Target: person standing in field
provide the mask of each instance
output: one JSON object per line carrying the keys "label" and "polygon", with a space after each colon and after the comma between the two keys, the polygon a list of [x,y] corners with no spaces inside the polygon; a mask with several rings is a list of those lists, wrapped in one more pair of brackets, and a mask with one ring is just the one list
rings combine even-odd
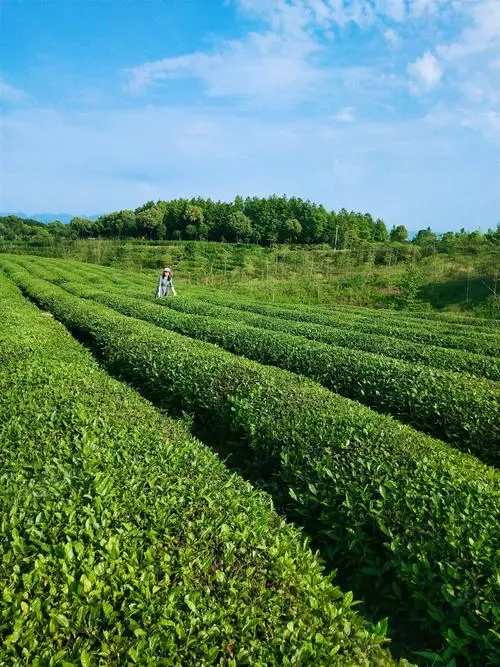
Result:
{"label": "person standing in field", "polygon": [[169,267],[165,267],[159,277],[159,279],[156,294],[157,297],[168,297],[171,290],[173,296],[176,296],[176,291],[173,282],[173,273]]}

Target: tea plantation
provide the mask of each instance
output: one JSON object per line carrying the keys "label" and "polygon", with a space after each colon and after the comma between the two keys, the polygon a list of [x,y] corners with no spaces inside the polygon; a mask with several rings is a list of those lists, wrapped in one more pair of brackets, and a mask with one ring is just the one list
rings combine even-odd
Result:
{"label": "tea plantation", "polygon": [[[500,665],[500,411],[499,407],[500,333],[494,321],[353,308],[266,304],[227,293],[179,284],[179,298],[154,299],[155,277],[61,259],[0,255],[0,576],[4,592],[0,604],[0,664],[13,665],[399,665]],[[236,461],[240,475],[228,469]]]}

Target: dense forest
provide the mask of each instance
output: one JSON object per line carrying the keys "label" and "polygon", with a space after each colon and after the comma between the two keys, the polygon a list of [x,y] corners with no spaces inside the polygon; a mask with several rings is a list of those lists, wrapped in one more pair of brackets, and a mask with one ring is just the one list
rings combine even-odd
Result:
{"label": "dense forest", "polygon": [[[150,201],[134,210],[121,210],[102,215],[95,220],[75,216],[68,225],[58,221],[44,223],[12,215],[0,217],[0,241],[25,241],[37,245],[47,245],[55,241],[92,238],[160,240],[199,240],[252,243],[267,246],[278,244],[326,244],[337,249],[351,249],[367,243],[408,242],[408,229],[403,225],[394,226],[389,231],[381,218],[374,219],[371,214],[344,210],[329,211],[322,206],[299,198],[274,195],[266,198],[253,197],[244,199],[238,195],[232,203],[199,198]],[[436,234],[429,228],[420,230],[412,240],[427,254],[460,250],[473,252],[485,246],[498,244],[500,237],[500,225],[484,234],[478,231]]]}

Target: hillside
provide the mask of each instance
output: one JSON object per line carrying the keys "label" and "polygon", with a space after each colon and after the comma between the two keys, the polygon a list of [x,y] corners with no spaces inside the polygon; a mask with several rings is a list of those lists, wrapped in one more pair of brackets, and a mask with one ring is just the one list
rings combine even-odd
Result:
{"label": "hillside", "polygon": [[487,316],[499,316],[499,307],[496,284],[500,262],[500,249],[491,247],[422,256],[421,248],[412,244],[371,244],[352,250],[337,251],[328,246],[309,247],[280,245],[275,247],[197,241],[129,242],[90,239],[41,246],[14,242],[0,244],[0,252],[16,252],[68,258],[127,269],[139,270],[150,274],[153,286],[158,268],[168,264],[174,269],[178,281],[218,288],[230,285],[232,291],[261,299],[280,302],[337,303],[374,307],[456,311]]}

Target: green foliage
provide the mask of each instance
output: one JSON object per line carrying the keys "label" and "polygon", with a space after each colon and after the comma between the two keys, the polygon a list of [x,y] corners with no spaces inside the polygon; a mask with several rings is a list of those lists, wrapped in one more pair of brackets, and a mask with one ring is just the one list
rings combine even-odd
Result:
{"label": "green foliage", "polygon": [[74,294],[101,302],[126,315],[145,320],[188,336],[212,342],[232,352],[263,363],[281,367],[314,379],[337,393],[359,401],[382,412],[388,413],[419,429],[449,441],[461,450],[470,451],[488,463],[499,464],[500,412],[495,385],[466,376],[394,360],[372,353],[338,347],[284,333],[251,327],[224,319],[186,314],[128,297],[71,283],[63,286]]}
{"label": "green foliage", "polygon": [[384,626],[370,627],[353,610],[352,594],[344,594],[326,577],[298,531],[276,516],[266,496],[254,491],[237,476],[230,475],[218,458],[171,419],[167,419],[133,391],[107,376],[58,323],[41,314],[1,277],[0,378],[0,455],[1,459],[0,526],[2,596],[0,600],[0,662],[4,665],[95,665],[99,664],[224,665],[389,665],[396,664],[382,647]]}
{"label": "green foliage", "polygon": [[[70,226],[55,222],[49,233],[54,237],[48,245],[35,245],[29,240],[0,241],[0,252],[19,253],[68,258],[138,271],[157,269],[166,264],[175,266],[176,273],[195,283],[216,286],[265,301],[300,302],[311,304],[345,304],[394,309],[398,304],[399,290],[396,286],[401,279],[408,264],[415,264],[422,275],[422,286],[418,295],[417,308],[427,311],[426,316],[436,309],[456,310],[498,319],[498,299],[495,295],[500,254],[484,237],[480,252],[474,255],[462,254],[426,256],[421,246],[410,243],[378,243],[362,241],[350,250],[337,251],[325,244],[314,246],[281,245],[272,249],[256,245],[260,233],[252,227],[251,245],[195,241],[196,262],[183,255],[183,245],[188,239],[184,226],[167,231],[167,207],[163,223],[153,232],[159,237],[166,235],[177,240],[126,240],[130,233],[123,225],[122,215],[135,219],[135,212],[126,211],[106,216],[117,221],[121,241],[101,239],[73,240],[65,238]],[[194,234],[199,239],[209,237],[208,229],[203,222]],[[232,231],[221,223],[220,233],[230,240],[236,240]],[[273,234],[273,243],[278,242],[278,235]]]}
{"label": "green foliage", "polygon": [[[463,332],[462,326],[477,328],[479,330],[484,329],[499,330],[499,323],[490,318],[471,317],[470,315],[463,315],[451,312],[433,312],[425,309],[425,321],[436,322],[447,325],[459,325],[456,329]],[[382,318],[383,319],[387,318],[387,310],[358,306],[352,307],[345,305],[331,305],[322,307],[314,306],[314,311],[317,312],[322,310],[330,315],[341,309],[342,311],[369,316],[376,319]],[[410,313],[391,311],[390,316],[393,321],[413,322],[414,325],[421,324],[424,313],[420,312]],[[308,308],[307,304],[302,304],[302,308]]]}
{"label": "green foliage", "polygon": [[[375,333],[361,333],[356,330],[356,318],[352,317],[350,325],[348,318],[341,320],[340,326],[336,327],[263,315],[222,305],[229,302],[212,296],[204,297],[199,298],[179,299],[165,303],[168,307],[185,312],[211,316],[243,323],[255,327],[302,336],[308,339],[339,346],[371,352],[397,359],[424,364],[436,368],[467,373],[476,376],[496,381],[500,380],[500,360],[495,358],[461,350],[422,344]],[[122,283],[121,290],[129,290],[131,296],[144,298],[146,293],[137,291],[137,285]],[[349,311],[339,309],[333,312],[346,316]],[[369,314],[375,321],[381,312]],[[297,310],[292,310],[288,317],[292,316]],[[414,326],[417,330],[419,325],[414,321]],[[470,331],[473,335],[476,331],[471,327]]]}
{"label": "green foliage", "polygon": [[374,224],[373,239],[374,241],[379,242],[385,243],[390,240],[389,233],[385,224],[381,219],[377,219]]}
{"label": "green foliage", "polygon": [[192,225],[199,226],[203,221],[204,217],[202,207],[191,204],[188,204],[184,212],[184,219],[187,223]]}
{"label": "green foliage", "polygon": [[403,242],[407,241],[408,237],[408,231],[404,225],[400,225],[396,226],[393,226],[390,232],[390,241],[395,242]]}
{"label": "green foliage", "polygon": [[99,304],[74,297],[61,289],[18,270],[2,258],[1,263],[17,283],[42,306],[52,312],[93,346],[110,370],[137,387],[164,408],[190,412],[210,430],[241,441],[259,460],[279,459],[274,476],[283,492],[289,489],[289,503],[314,536],[326,558],[360,588],[374,592],[381,606],[417,632],[424,630],[434,651],[443,646],[443,664],[460,657],[471,665],[495,664],[500,659],[498,585],[499,570],[498,527],[500,520],[500,479],[497,472],[473,458],[325,389],[303,377],[243,359],[215,347],[119,314]]}
{"label": "green foliage", "polygon": [[185,229],[185,232],[188,238],[193,239],[195,239],[197,235],[197,231],[198,231],[195,225],[193,224],[188,224]]}
{"label": "green foliage", "polygon": [[71,236],[79,238],[87,238],[98,235],[98,228],[95,223],[95,222],[89,219],[77,216],[75,216],[70,220],[69,227]]}
{"label": "green foliage", "polygon": [[323,313],[296,305],[289,308],[234,299],[229,297],[223,298],[210,295],[209,301],[228,306],[233,308],[298,322],[313,323],[329,327],[341,327],[354,330],[366,334],[379,334],[423,344],[428,344],[473,352],[494,357],[498,357],[500,353],[500,342],[497,336],[489,332],[476,332],[473,338],[469,329],[459,333],[455,324],[440,323],[434,322],[428,324],[424,322],[416,326],[415,322],[405,322],[401,320],[395,320],[390,313],[381,315],[374,320],[371,315],[363,314],[355,315],[337,310],[332,314]]}
{"label": "green foliage", "polygon": [[185,255],[190,259],[188,260],[194,261],[196,257],[196,244],[193,242],[189,242],[185,244],[184,249]]}
{"label": "green foliage", "polygon": [[139,212],[136,212],[136,223],[138,230],[148,238],[158,238],[158,233],[162,225],[164,213],[161,208],[155,206],[151,206]]}
{"label": "green foliage", "polygon": [[37,230],[36,234],[30,238],[30,242],[34,245],[39,246],[47,246],[52,242],[53,238],[47,229],[41,229]]}
{"label": "green foliage", "polygon": [[279,242],[292,244],[323,245],[343,250],[361,249],[369,245],[377,264],[400,262],[433,255],[437,253],[479,255],[484,251],[498,246],[500,239],[500,225],[484,234],[476,230],[469,233],[462,229],[456,233],[448,232],[438,237],[430,228],[419,231],[411,243],[408,242],[408,231],[404,225],[393,226],[390,233],[381,218],[374,220],[371,214],[345,210],[328,211],[322,206],[299,198],[274,195],[266,198],[237,196],[232,203],[200,198],[150,201],[132,211],[120,210],[101,215],[95,221],[81,217],[74,217],[69,225],[53,223],[45,225],[36,221],[15,216],[0,216],[0,241],[22,241],[34,236],[36,226],[44,227],[53,239],[63,243],[69,240],[95,238],[119,239],[130,237],[152,240],[170,239],[179,241],[184,238],[237,242],[246,241],[271,247]]}
{"label": "green foliage", "polygon": [[422,272],[414,265],[409,265],[406,270],[404,275],[400,280],[398,284],[400,291],[397,304],[399,309],[406,310],[413,310],[417,309],[418,305],[417,299],[419,291],[422,285]]}
{"label": "green foliage", "polygon": [[252,224],[250,218],[246,215],[240,209],[230,214],[227,226],[229,231],[228,237],[237,242],[248,241],[252,236]]}
{"label": "green foliage", "polygon": [[292,243],[298,238],[302,231],[302,226],[298,220],[294,218],[291,218],[283,221],[280,227],[279,234],[281,242],[287,242]]}

